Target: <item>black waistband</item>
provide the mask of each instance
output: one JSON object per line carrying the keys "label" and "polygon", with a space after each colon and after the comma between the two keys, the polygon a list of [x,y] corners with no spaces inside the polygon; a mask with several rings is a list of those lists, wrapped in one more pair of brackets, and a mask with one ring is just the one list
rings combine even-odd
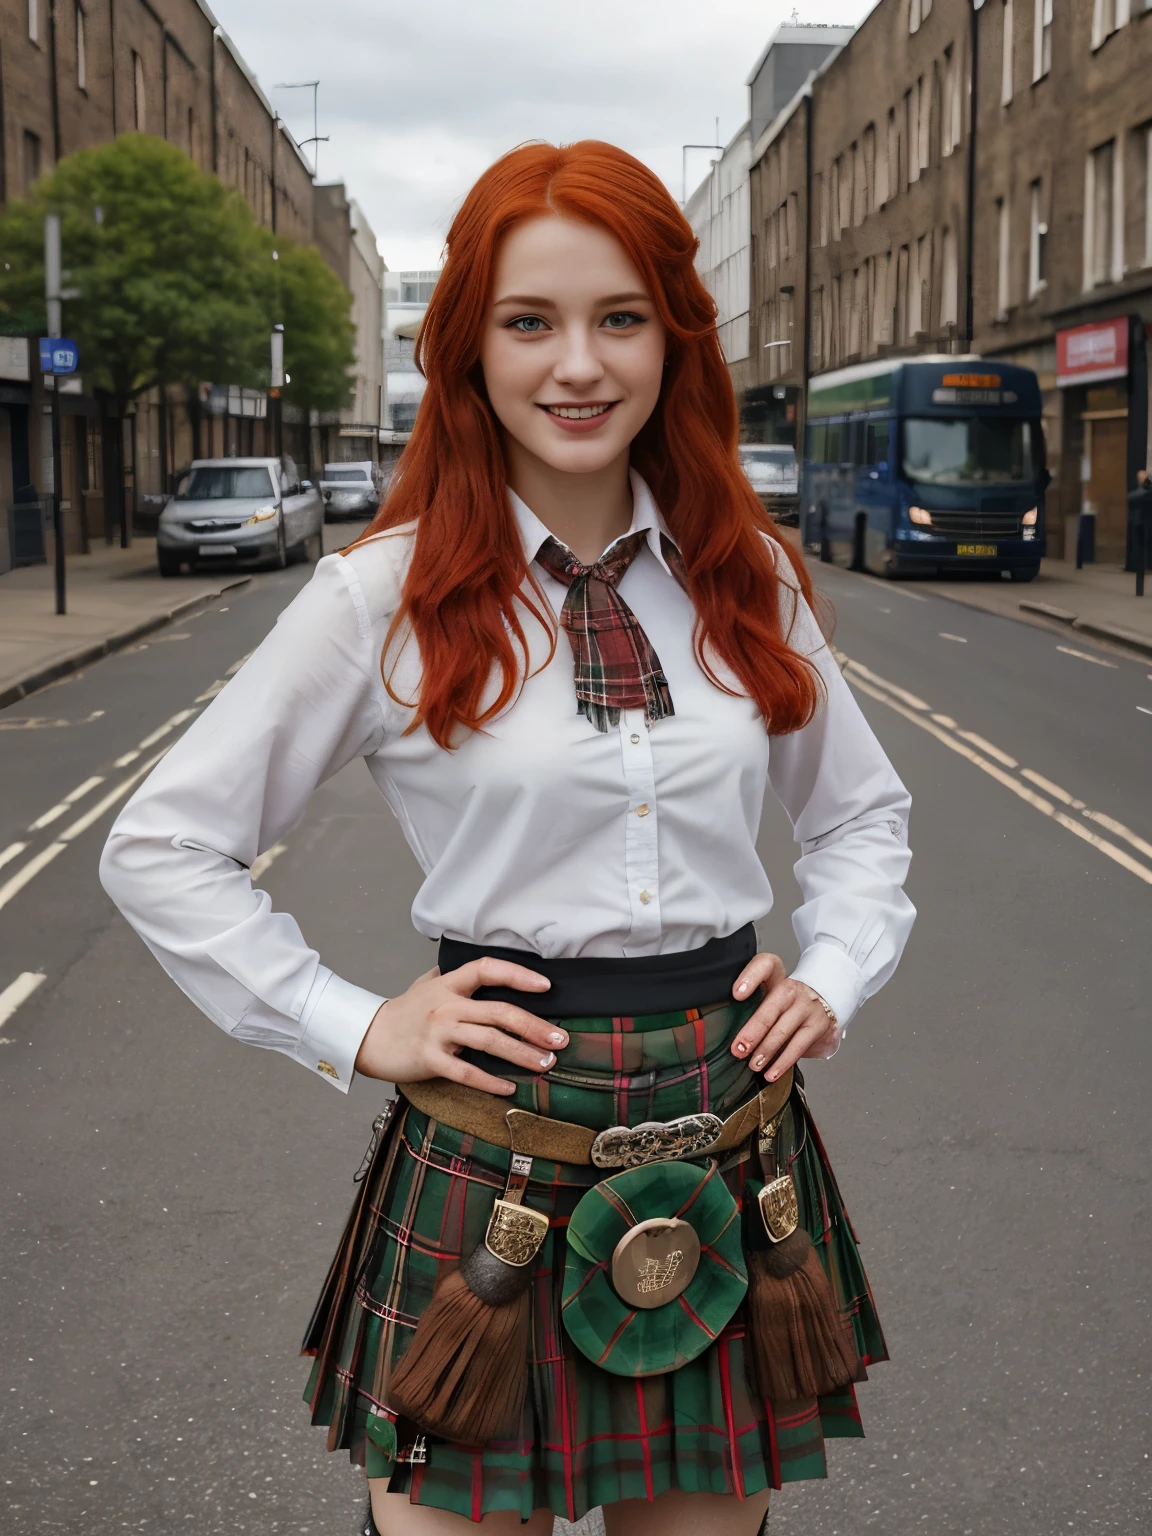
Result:
{"label": "black waistband", "polygon": [[475,991],[475,998],[512,1002],[544,1017],[556,1019],[607,1016],[631,1016],[679,1011],[728,998],[738,973],[756,952],[755,927],[750,923],[732,935],[711,940],[695,950],[664,955],[621,958],[546,959],[531,952],[508,948],[480,946],[444,937],[440,940],[438,964],[443,973],[485,956],[512,961],[549,978],[552,989],[545,995],[489,986]]}

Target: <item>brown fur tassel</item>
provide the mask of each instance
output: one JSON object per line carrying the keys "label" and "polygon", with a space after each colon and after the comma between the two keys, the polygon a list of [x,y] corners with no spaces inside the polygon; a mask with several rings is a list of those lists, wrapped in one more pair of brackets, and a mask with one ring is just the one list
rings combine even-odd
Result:
{"label": "brown fur tassel", "polygon": [[495,1306],[479,1299],[470,1288],[459,1268],[440,1279],[427,1309],[419,1319],[412,1341],[395,1369],[387,1387],[388,1404],[427,1431],[459,1444],[476,1445],[518,1431],[526,1389],[530,1298],[526,1287],[512,1299]]}
{"label": "brown fur tassel", "polygon": [[773,1403],[791,1402],[836,1391],[858,1377],[859,1361],[851,1334],[840,1316],[831,1285],[806,1230],[800,1228],[768,1250],[755,1250],[746,1255],[750,1282],[746,1301],[751,1349],[761,1392]]}

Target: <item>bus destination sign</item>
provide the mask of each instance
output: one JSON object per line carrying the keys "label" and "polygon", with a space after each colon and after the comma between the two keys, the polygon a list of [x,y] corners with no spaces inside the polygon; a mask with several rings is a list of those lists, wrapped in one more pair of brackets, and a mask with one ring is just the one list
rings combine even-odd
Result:
{"label": "bus destination sign", "polygon": [[989,405],[1014,404],[1018,398],[1016,392],[1001,390],[1002,376],[995,374],[953,373],[943,375],[942,387],[932,390],[932,402],[938,405]]}

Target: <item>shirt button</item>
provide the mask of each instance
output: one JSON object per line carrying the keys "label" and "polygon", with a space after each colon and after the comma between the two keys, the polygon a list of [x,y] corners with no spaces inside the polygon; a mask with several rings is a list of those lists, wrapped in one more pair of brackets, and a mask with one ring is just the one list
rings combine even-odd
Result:
{"label": "shirt button", "polygon": [[640,737],[638,733],[632,733],[630,739],[633,744],[638,744],[640,741]]}
{"label": "shirt button", "polygon": [[640,817],[646,817],[650,812],[650,807],[645,802],[636,808],[636,814]]}
{"label": "shirt button", "polygon": [[646,905],[650,903],[651,899],[650,893],[646,890],[642,890],[639,894],[639,898],[642,904]]}

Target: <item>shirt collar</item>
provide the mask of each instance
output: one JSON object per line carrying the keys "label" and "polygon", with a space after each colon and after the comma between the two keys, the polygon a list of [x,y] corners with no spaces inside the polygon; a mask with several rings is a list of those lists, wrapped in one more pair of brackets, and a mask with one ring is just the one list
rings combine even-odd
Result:
{"label": "shirt collar", "polygon": [[[674,543],[648,486],[634,469],[629,472],[634,505],[633,516],[628,535],[644,531],[649,549],[664,570],[671,575],[661,547],[661,535]],[[508,495],[521,538],[526,560],[531,563],[545,541],[553,535],[518,495],[508,487]]]}

